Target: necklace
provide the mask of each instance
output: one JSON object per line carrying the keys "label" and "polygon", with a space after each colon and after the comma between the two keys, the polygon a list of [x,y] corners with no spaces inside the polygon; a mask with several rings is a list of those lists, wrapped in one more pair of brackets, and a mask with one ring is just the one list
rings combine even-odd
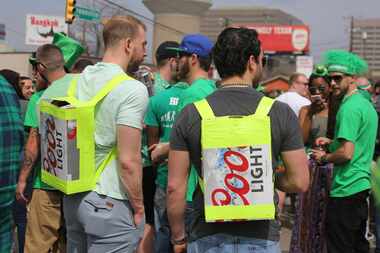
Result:
{"label": "necklace", "polygon": [[252,85],[251,84],[241,83],[230,83],[232,84],[227,84],[219,86],[221,88],[233,88],[238,87],[245,88],[252,87]]}

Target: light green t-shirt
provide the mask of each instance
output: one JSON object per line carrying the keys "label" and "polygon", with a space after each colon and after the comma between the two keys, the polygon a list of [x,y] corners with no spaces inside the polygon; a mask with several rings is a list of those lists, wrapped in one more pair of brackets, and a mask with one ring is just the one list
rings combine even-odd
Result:
{"label": "light green t-shirt", "polygon": [[337,114],[335,133],[334,141],[329,148],[332,153],[339,148],[341,144],[341,140],[346,140],[354,143],[354,153],[351,161],[344,164],[334,166],[332,187],[330,192],[330,196],[335,197],[346,197],[371,188],[371,164],[375,145],[378,121],[378,116],[371,102],[358,92],[342,100],[342,104]]}
{"label": "light green t-shirt", "polygon": [[[34,128],[38,128],[39,126],[39,118],[37,109],[37,105],[40,98],[43,94],[44,90],[35,93],[31,96],[27,106],[26,114],[25,115],[24,126]],[[53,190],[53,188],[41,181],[41,163],[40,158],[38,158],[35,163],[33,167],[33,188],[36,189]]]}
{"label": "light green t-shirt", "polygon": [[[194,81],[189,88],[185,90],[181,97],[180,104],[178,107],[178,113],[187,105],[198,101],[203,99],[212,93],[216,90],[216,86],[214,81],[207,79],[199,78]],[[198,183],[198,177],[197,173],[195,169],[192,164],[188,181],[187,198],[186,196],[187,201],[192,201],[192,197]]]}
{"label": "light green t-shirt", "polygon": [[[180,101],[181,95],[185,90],[189,86],[185,83],[177,83],[170,88],[150,98],[150,99],[146,115],[145,116],[144,123],[148,126],[159,127],[160,131],[160,143],[169,142],[171,130],[175,120],[178,106]],[[167,181],[168,171],[167,163],[163,163],[158,166],[157,173],[156,184],[162,189],[166,190],[167,185]]]}
{"label": "light green t-shirt", "polygon": [[[116,144],[117,137],[116,128],[117,125],[124,125],[142,130],[143,115],[144,116],[148,102],[148,93],[145,85],[136,80],[128,80],[119,85],[115,88],[97,105],[95,115],[95,141],[96,145],[95,152],[96,166],[99,166],[106,156],[113,148]],[[79,76],[77,86],[77,98],[82,101],[88,101],[100,91],[107,82],[111,80],[114,76],[124,73],[121,67],[115,64],[100,62],[95,65],[87,67],[83,73]],[[127,199],[126,190],[121,181],[119,171],[119,165],[117,160],[113,160],[106,166],[99,179],[94,190],[98,193],[104,195],[117,199]],[[60,83],[61,84],[53,83],[46,91],[52,97],[62,96],[67,93],[70,82]]]}

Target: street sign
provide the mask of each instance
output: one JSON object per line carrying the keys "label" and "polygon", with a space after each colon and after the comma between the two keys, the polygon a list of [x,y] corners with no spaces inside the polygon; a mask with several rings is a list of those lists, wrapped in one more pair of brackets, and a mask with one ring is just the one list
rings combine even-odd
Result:
{"label": "street sign", "polygon": [[99,22],[100,20],[100,12],[99,12],[95,10],[90,9],[76,6],[75,9],[75,15],[79,18],[84,20],[91,21]]}

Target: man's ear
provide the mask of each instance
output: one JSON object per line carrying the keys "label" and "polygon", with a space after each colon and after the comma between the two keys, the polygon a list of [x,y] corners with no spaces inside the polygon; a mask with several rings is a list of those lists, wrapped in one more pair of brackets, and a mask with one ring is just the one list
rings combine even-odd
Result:
{"label": "man's ear", "polygon": [[255,73],[257,68],[257,64],[256,60],[253,55],[251,55],[248,60],[247,67],[249,71],[254,71]]}
{"label": "man's ear", "polygon": [[127,38],[123,40],[123,44],[125,45],[123,45],[126,52],[131,53],[133,50],[134,44],[131,38]]}
{"label": "man's ear", "polygon": [[198,56],[194,54],[192,54],[190,58],[190,62],[192,66],[196,65],[197,64]]}

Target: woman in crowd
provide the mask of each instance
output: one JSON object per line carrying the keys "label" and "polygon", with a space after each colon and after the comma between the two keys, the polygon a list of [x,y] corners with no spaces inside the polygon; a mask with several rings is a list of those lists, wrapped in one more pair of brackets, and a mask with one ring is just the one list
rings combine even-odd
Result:
{"label": "woman in crowd", "polygon": [[[311,185],[307,192],[298,195],[296,205],[296,217],[292,236],[290,252],[295,253],[307,253],[316,252],[321,253],[326,252],[326,243],[324,237],[324,223],[325,211],[331,183],[332,169],[331,165],[327,164],[319,164],[310,156],[310,166],[309,166],[311,178]],[[325,137],[327,134],[329,107],[330,87],[327,69],[323,66],[317,66],[314,71],[309,80],[309,89],[311,105],[301,109],[299,118],[303,134],[305,144],[308,149],[314,147],[315,140],[319,137]]]}
{"label": "woman in crowd", "polygon": [[[34,89],[32,81],[30,78],[21,76],[16,72],[8,69],[0,70],[0,74],[12,85],[15,90],[17,94],[19,99],[22,119],[24,119],[27,104],[30,97],[34,92]],[[14,200],[13,209],[13,216],[15,225],[17,229],[18,252],[23,253],[24,251],[25,233],[27,216],[26,213],[26,204]],[[32,184],[31,179],[28,179],[28,184],[26,194],[27,196],[31,196],[32,188]],[[28,131],[25,129],[25,138]]]}

